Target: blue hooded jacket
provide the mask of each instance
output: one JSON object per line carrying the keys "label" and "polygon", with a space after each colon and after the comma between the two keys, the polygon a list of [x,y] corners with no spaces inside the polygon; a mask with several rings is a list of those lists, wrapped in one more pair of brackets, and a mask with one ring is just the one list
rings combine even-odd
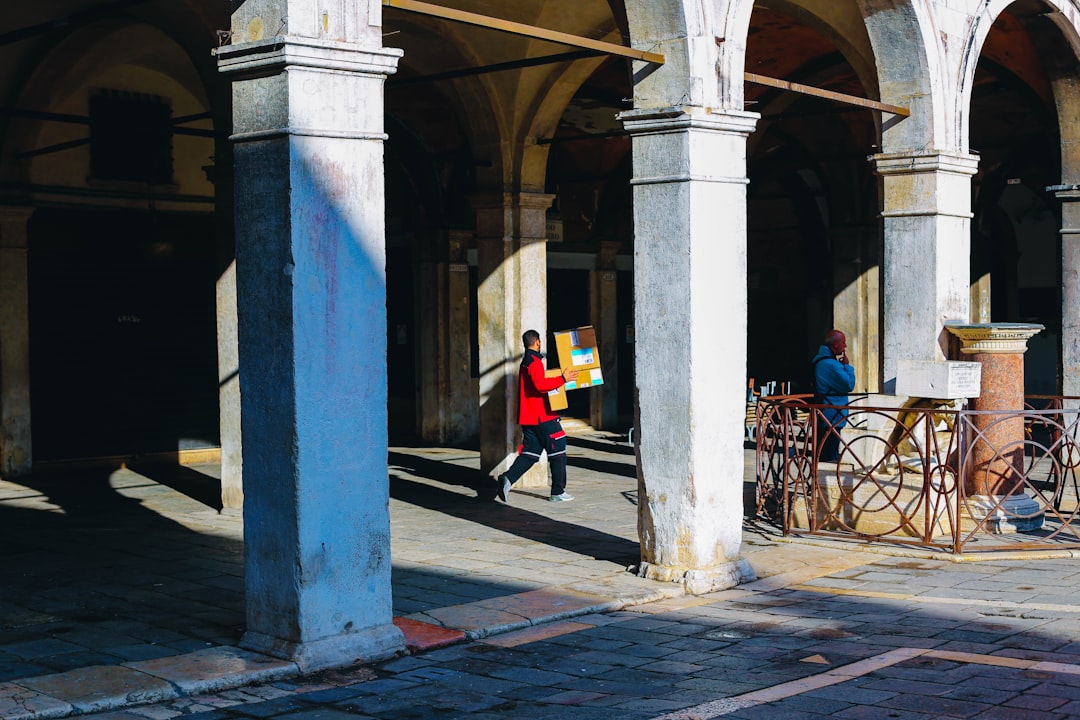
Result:
{"label": "blue hooded jacket", "polygon": [[[823,398],[822,403],[828,405],[846,405],[849,401],[848,394],[855,389],[855,373],[852,365],[846,365],[837,360],[827,345],[821,345],[812,361],[814,372],[815,385],[817,394]],[[835,409],[827,408],[822,411],[826,421],[838,428],[845,427],[848,409],[839,408]]]}

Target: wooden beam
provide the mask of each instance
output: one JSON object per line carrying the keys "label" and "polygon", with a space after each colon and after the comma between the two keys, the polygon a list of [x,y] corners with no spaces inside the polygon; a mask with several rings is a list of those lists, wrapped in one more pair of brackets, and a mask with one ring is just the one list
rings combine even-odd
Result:
{"label": "wooden beam", "polygon": [[89,137],[56,144],[33,150],[16,153],[15,157],[21,160],[53,153],[90,144],[91,139]]}
{"label": "wooden beam", "polygon": [[903,117],[910,117],[910,109],[867,99],[826,90],[788,81],[746,72],[744,78],[746,82],[768,86],[823,98],[835,101],[891,113]]}
{"label": "wooden beam", "polygon": [[382,0],[382,4],[386,6],[509,33],[545,40],[565,45],[599,51],[608,54],[626,57],[655,64],[663,64],[665,60],[662,54],[642,51],[616,44],[577,36],[571,34],[470,12],[445,7],[415,0]]}
{"label": "wooden beam", "polygon": [[25,39],[50,32],[59,28],[70,28],[85,24],[106,16],[113,12],[148,1],[149,0],[114,0],[111,2],[82,10],[31,26],[0,34],[0,46],[18,42]]}
{"label": "wooden beam", "polygon": [[420,83],[431,82],[453,79],[528,67],[574,61],[604,54],[597,51],[585,50],[577,50],[568,52],[520,60],[449,71],[430,75],[405,78],[400,78],[396,75],[387,80],[386,87],[392,89]]}

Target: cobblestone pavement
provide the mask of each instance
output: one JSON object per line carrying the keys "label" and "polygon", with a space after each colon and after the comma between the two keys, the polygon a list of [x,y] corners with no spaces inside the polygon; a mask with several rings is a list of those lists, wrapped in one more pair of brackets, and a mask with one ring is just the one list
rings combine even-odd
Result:
{"label": "cobblestone pavement", "polygon": [[682,596],[607,613],[591,614],[376,664],[96,715],[99,720],[138,720],[193,715],[201,720],[225,718],[287,718],[301,720],[344,718],[502,718],[703,720],[707,718],[895,718],[903,720],[954,718],[1047,720],[1080,717],[1080,609],[1074,596],[1080,568],[1068,558],[1026,563],[956,563],[853,553],[859,558],[838,563],[828,549],[793,548],[803,561],[836,567],[860,563],[816,577],[806,566],[707,597]]}
{"label": "cobblestone pavement", "polygon": [[[579,428],[572,438],[570,481],[575,503],[547,503],[542,492],[514,492],[509,507],[480,499],[476,453],[453,449],[397,448],[390,455],[395,616],[413,642],[411,654],[385,662],[301,677],[291,664],[236,649],[243,620],[242,535],[239,518],[217,512],[215,468],[130,468],[81,478],[36,478],[17,484],[0,482],[0,541],[4,542],[0,604],[0,720],[29,720],[91,714],[100,719],[164,719],[184,715],[205,719],[290,717],[300,720],[347,718],[659,718],[685,720],[711,718],[1046,718],[1080,717],[1080,566],[1072,558],[956,562],[933,556],[896,556],[842,543],[789,543],[748,526],[742,550],[760,579],[733,589],[700,597],[683,596],[676,586],[645,581],[624,571],[637,560],[634,458],[624,439]],[[423,626],[449,634],[427,644],[414,631]]]}

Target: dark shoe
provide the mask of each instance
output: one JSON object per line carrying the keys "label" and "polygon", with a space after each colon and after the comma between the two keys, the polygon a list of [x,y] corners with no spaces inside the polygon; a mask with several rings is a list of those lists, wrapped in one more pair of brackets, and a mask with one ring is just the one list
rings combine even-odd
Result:
{"label": "dark shoe", "polygon": [[497,497],[503,502],[508,504],[509,500],[508,499],[512,483],[505,475],[501,475],[497,481]]}

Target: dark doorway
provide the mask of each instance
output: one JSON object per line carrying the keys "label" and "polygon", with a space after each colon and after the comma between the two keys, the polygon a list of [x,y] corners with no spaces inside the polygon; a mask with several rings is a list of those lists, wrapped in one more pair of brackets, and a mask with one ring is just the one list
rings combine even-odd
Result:
{"label": "dark doorway", "polygon": [[218,417],[214,224],[213,217],[159,213],[41,210],[29,224],[29,289],[32,437],[35,461],[92,457],[140,455],[219,445]]}

